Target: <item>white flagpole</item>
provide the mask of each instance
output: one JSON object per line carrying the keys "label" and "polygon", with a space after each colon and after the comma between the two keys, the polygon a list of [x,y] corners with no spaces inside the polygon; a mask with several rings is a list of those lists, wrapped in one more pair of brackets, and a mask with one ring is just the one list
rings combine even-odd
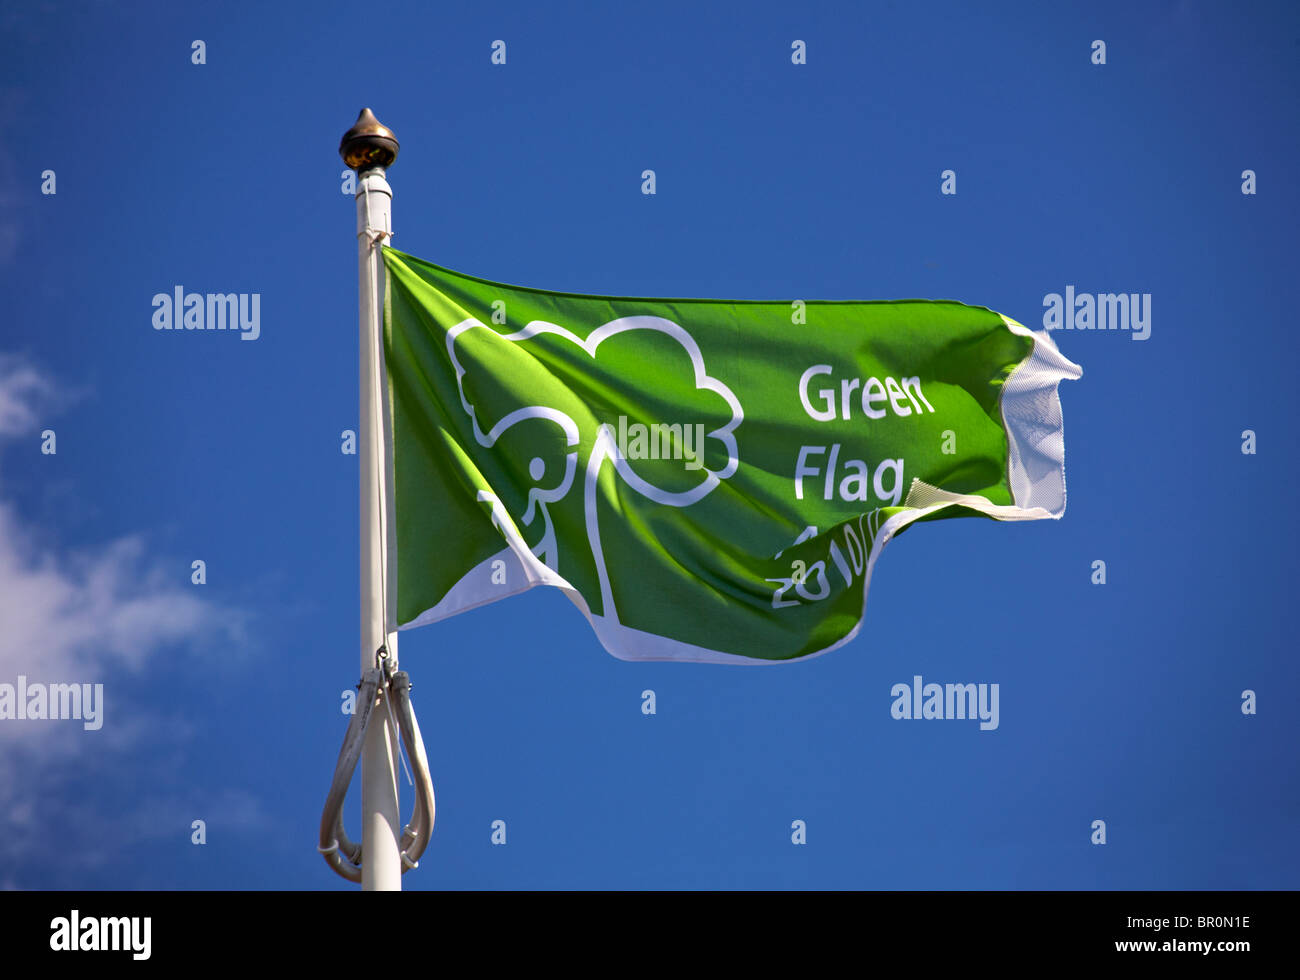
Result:
{"label": "white flagpole", "polygon": [[[382,309],[385,275],[380,249],[391,233],[391,191],[384,173],[397,156],[398,144],[391,131],[382,126],[367,107],[340,143],[340,154],[357,175],[356,193],[360,308],[360,417],[359,421],[361,673],[377,667],[377,650],[385,648],[389,668],[397,670],[397,634],[386,629],[394,620],[395,605],[391,527],[392,508],[386,446],[384,402],[386,383],[382,352]],[[400,751],[387,706],[381,703],[374,710],[366,732],[362,761],[362,890],[400,890],[402,869],[399,847],[401,833],[396,764]]]}

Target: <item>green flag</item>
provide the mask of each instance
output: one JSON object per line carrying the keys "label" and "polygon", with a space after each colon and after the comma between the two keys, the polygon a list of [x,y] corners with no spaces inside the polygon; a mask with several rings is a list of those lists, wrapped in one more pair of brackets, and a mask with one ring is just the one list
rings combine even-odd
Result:
{"label": "green flag", "polygon": [[479,280],[386,248],[385,350],[391,417],[397,562],[396,619],[403,628],[424,625],[542,584],[561,588],[587,617],[607,651],[622,659],[756,663],[793,660],[848,643],[860,628],[873,569],[886,542],[915,521],[974,514],[1006,521],[1061,517],[1065,509],[1064,452],[1058,382],[1082,375],[1048,337],[985,308],[944,301],[858,302],[775,302],[624,298],[550,292]]}

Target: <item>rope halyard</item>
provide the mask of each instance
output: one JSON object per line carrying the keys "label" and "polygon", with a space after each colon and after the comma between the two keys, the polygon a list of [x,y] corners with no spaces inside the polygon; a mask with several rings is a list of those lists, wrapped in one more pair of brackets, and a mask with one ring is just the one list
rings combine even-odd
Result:
{"label": "rope halyard", "polygon": [[333,870],[348,881],[362,881],[362,846],[347,837],[342,820],[343,804],[364,744],[366,730],[377,702],[382,699],[414,770],[416,797],[410,822],[404,827],[399,847],[403,873],[415,868],[428,843],[434,823],[435,799],[425,749],[409,696],[411,684],[407,672],[392,670],[387,650],[382,646],[375,652],[376,667],[365,672],[358,686],[358,701],[347,730],[322,815],[318,851]]}

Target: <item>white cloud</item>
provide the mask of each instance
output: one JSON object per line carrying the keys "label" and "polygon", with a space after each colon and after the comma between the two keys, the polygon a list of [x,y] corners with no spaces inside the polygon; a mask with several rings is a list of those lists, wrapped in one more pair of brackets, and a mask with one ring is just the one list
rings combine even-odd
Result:
{"label": "white cloud", "polygon": [[[240,618],[197,595],[184,577],[147,556],[144,538],[134,533],[97,547],[61,552],[43,542],[38,531],[23,525],[12,504],[0,498],[0,654],[0,683],[26,672],[33,680],[95,682],[113,668],[141,669],[151,656],[168,646],[215,634],[229,636],[240,631]],[[0,437],[22,436],[36,427],[37,405],[49,401],[57,387],[33,366],[14,355],[0,354]]]}
{"label": "white cloud", "polygon": [[[189,585],[187,565],[148,555],[145,538],[136,532],[97,546],[70,549],[55,547],[24,522],[13,503],[0,498],[0,683],[15,684],[20,674],[33,683],[104,683],[104,729],[87,732],[78,721],[0,721],[0,823],[11,830],[0,838],[0,859],[25,865],[35,855],[94,849],[102,838],[90,830],[55,841],[50,826],[69,822],[68,799],[81,785],[104,779],[99,767],[111,759],[114,765],[130,766],[129,753],[145,743],[184,737],[188,723],[162,714],[173,709],[160,702],[125,704],[113,679],[142,672],[159,653],[221,641],[242,644],[243,615],[203,597]],[[0,440],[21,436],[36,428],[41,407],[56,389],[50,379],[21,358],[0,353]],[[261,819],[256,803],[229,792],[216,795],[215,811],[232,810],[243,823]]]}
{"label": "white cloud", "polygon": [[34,429],[38,423],[37,413],[53,401],[53,387],[43,376],[21,358],[11,355],[0,353],[0,437],[12,437],[26,434]]}
{"label": "white cloud", "polygon": [[62,555],[42,547],[31,532],[22,530],[11,507],[0,500],[0,623],[0,681],[22,672],[35,680],[88,682],[102,679],[107,669],[122,666],[136,671],[162,647],[196,638],[210,631],[227,632],[231,621],[220,614],[214,604],[199,597],[146,560],[143,539],[129,535],[100,548]]}

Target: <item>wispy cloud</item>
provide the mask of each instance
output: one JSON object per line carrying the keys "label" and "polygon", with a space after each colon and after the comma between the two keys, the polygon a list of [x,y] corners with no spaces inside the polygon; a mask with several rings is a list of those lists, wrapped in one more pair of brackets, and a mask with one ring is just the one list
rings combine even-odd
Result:
{"label": "wispy cloud", "polygon": [[[214,633],[227,636],[238,627],[239,619],[188,589],[159,560],[149,558],[143,536],[132,533],[96,547],[60,552],[45,544],[37,530],[24,526],[12,504],[0,498],[0,649],[0,681],[22,672],[52,680],[99,681],[112,668],[140,669],[153,654],[168,646]],[[52,400],[56,386],[34,366],[15,356],[0,354],[0,439],[26,435],[36,427],[39,408]]]}
{"label": "wispy cloud", "polygon": [[[104,683],[104,729],[88,732],[78,722],[0,720],[0,848],[0,862],[9,865],[8,883],[41,884],[14,878],[40,854],[96,853],[98,833],[69,818],[68,800],[98,778],[105,762],[129,767],[132,754],[144,746],[184,736],[188,723],[167,714],[166,700],[126,704],[113,680],[140,674],[161,654],[223,641],[242,643],[242,614],[203,597],[175,572],[178,563],[150,555],[144,533],[129,533],[110,541],[71,549],[49,544],[50,538],[23,521],[14,502],[0,497],[0,683],[14,684],[19,675],[44,683]],[[29,434],[42,422],[58,390],[51,378],[19,356],[0,354],[0,444]],[[260,805],[237,792],[214,790],[209,811],[231,810],[243,823],[260,820]],[[127,814],[133,826],[118,828],[127,837],[143,833],[148,820]],[[179,813],[204,805],[203,799],[170,800],[169,808]],[[51,827],[70,824],[72,835],[55,837]]]}
{"label": "wispy cloud", "polygon": [[146,561],[144,543],[139,536],[126,536],[100,548],[60,555],[41,547],[32,533],[23,531],[10,506],[0,501],[0,622],[5,623],[0,639],[0,679],[21,671],[47,679],[96,680],[112,667],[138,669],[161,648],[214,631],[226,633],[231,623],[214,605],[175,584],[175,576]]}
{"label": "wispy cloud", "polygon": [[23,358],[9,354],[0,353],[0,438],[9,438],[24,435],[35,429],[38,421],[38,413],[55,401],[55,390],[52,384]]}

